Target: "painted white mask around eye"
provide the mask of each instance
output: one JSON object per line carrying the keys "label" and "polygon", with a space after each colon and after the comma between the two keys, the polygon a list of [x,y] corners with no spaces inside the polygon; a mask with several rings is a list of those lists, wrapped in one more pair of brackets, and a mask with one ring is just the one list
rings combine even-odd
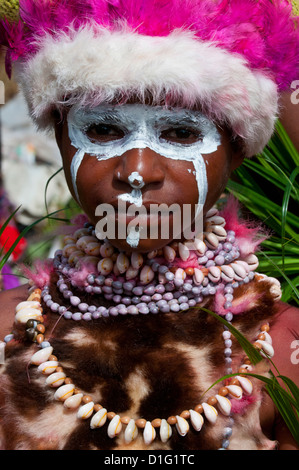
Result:
{"label": "painted white mask around eye", "polygon": [[[77,186],[77,173],[85,154],[93,155],[100,161],[119,156],[132,149],[148,148],[160,155],[167,158],[192,162],[198,190],[198,206],[203,205],[205,201],[208,187],[205,162],[201,154],[209,154],[215,152],[221,143],[221,137],[214,123],[201,113],[197,111],[177,108],[167,109],[160,106],[151,106],[139,104],[111,105],[106,104],[90,109],[73,106],[68,115],[68,126],[71,143],[78,151],[73,158],[71,166],[72,181],[75,192],[79,202]],[[117,130],[117,137],[102,139],[90,136],[90,130],[97,126],[105,126],[105,128]],[[196,136],[191,143],[183,140],[166,138],[169,132],[183,130],[189,132]]]}

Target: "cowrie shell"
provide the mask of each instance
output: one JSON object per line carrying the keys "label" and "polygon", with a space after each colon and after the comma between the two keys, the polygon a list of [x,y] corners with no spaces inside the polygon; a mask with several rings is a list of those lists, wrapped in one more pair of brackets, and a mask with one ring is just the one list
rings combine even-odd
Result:
{"label": "cowrie shell", "polygon": [[150,259],[152,259],[156,257],[157,255],[157,250],[154,250],[152,251],[147,254],[147,258]]}
{"label": "cowrie shell", "polygon": [[215,225],[224,226],[226,223],[225,219],[222,217],[218,215],[215,215],[211,217],[207,220],[207,224],[211,224]]}
{"label": "cowrie shell", "polygon": [[252,391],[253,391],[253,387],[252,383],[248,378],[239,376],[236,376],[236,378],[239,382],[243,390],[245,395],[251,395]]}
{"label": "cowrie shell", "polygon": [[190,251],[189,250],[183,243],[179,243],[178,245],[178,249],[180,257],[183,261],[187,261],[190,255]]}
{"label": "cowrie shell", "polygon": [[175,273],[175,279],[184,280],[185,280],[186,276],[186,275],[185,271],[181,268],[178,268]]}
{"label": "cowrie shell", "polygon": [[53,347],[49,346],[38,351],[31,357],[31,361],[30,362],[35,365],[39,365],[47,361],[53,351]]}
{"label": "cowrie shell", "polygon": [[256,255],[252,254],[251,254],[246,257],[245,258],[245,263],[246,261],[249,267],[250,271],[253,271],[257,269],[259,265],[259,261]]}
{"label": "cowrie shell", "polygon": [[205,217],[206,217],[206,220],[212,217],[213,217],[219,213],[218,209],[216,207],[212,207],[212,208],[208,210]]}
{"label": "cowrie shell", "polygon": [[195,284],[198,285],[202,284],[204,278],[204,274],[203,273],[200,269],[194,268],[194,272],[193,279]]}
{"label": "cowrie shell", "polygon": [[131,265],[133,268],[138,270],[143,264],[144,260],[143,261],[143,257],[140,253],[134,252],[131,255]]}
{"label": "cowrie shell", "polygon": [[204,412],[206,418],[209,422],[214,423],[216,422],[218,415],[217,409],[207,403],[202,403],[202,405]]}
{"label": "cowrie shell", "polygon": [[106,242],[102,244],[100,248],[100,255],[104,258],[110,257],[114,253],[114,249],[113,246]]}
{"label": "cowrie shell", "polygon": [[244,268],[244,267],[239,264],[235,263],[232,263],[231,266],[234,271],[235,275],[236,276],[234,276],[236,280],[241,280],[245,278],[247,274],[245,269]]}
{"label": "cowrie shell", "polygon": [[23,309],[25,308],[26,309],[30,308],[34,309],[35,308],[39,308],[41,306],[40,302],[36,301],[23,301],[18,304],[16,308],[16,312],[18,312]]}
{"label": "cowrie shell", "polygon": [[219,236],[221,240],[225,239],[227,237],[227,233],[223,226],[219,225],[213,225],[211,228],[212,232],[219,238]]}
{"label": "cowrie shell", "polygon": [[94,408],[94,401],[93,403],[92,401],[85,404],[80,407],[77,413],[77,418],[82,419],[87,419],[92,415]]}
{"label": "cowrie shell", "polygon": [[229,394],[236,399],[239,400],[241,399],[243,394],[242,392],[242,388],[236,385],[229,385],[225,387],[229,390]]}
{"label": "cowrie shell", "polygon": [[107,417],[107,409],[103,408],[101,408],[92,418],[92,419],[90,423],[90,428],[93,429],[101,427],[106,423]]}
{"label": "cowrie shell", "polygon": [[84,236],[88,236],[89,234],[89,230],[86,228],[81,228],[77,230],[76,230],[73,235],[73,237],[77,240],[82,237]]}
{"label": "cowrie shell", "polygon": [[70,255],[74,252],[78,250],[78,248],[76,244],[69,244],[65,246],[64,247],[62,251],[63,256],[69,258]]}
{"label": "cowrie shell", "polygon": [[218,282],[220,280],[221,274],[221,270],[216,266],[212,266],[209,268],[209,272],[208,275],[209,279],[213,282]]}
{"label": "cowrie shell", "polygon": [[95,237],[91,236],[83,236],[77,240],[76,245],[80,250],[85,251],[86,247],[87,247],[88,243],[95,242],[97,242],[97,240]]}
{"label": "cowrie shell", "polygon": [[229,282],[233,280],[235,275],[234,271],[231,266],[227,265],[223,265],[222,267],[221,265],[221,275],[222,279]]}
{"label": "cowrie shell", "polygon": [[271,344],[266,341],[258,340],[256,342],[261,344],[262,348],[261,354],[265,353],[266,356],[273,357],[274,355],[274,350]]}
{"label": "cowrie shell", "polygon": [[181,436],[185,436],[188,432],[190,428],[189,429],[189,425],[187,421],[187,420],[177,415],[176,417],[177,421],[176,423],[176,427],[178,431]]}
{"label": "cowrie shell", "polygon": [[138,276],[139,270],[134,268],[131,266],[129,266],[128,270],[127,270],[125,275],[126,279],[126,280],[130,280],[133,279]]}
{"label": "cowrie shell", "polygon": [[64,401],[64,406],[69,409],[75,409],[79,407],[82,401],[83,395],[84,394],[79,393],[71,396]]}
{"label": "cowrie shell", "polygon": [[61,386],[64,382],[64,380],[66,376],[66,374],[62,372],[57,372],[50,375],[49,376],[46,380],[46,384],[52,387],[54,387],[56,388]]}
{"label": "cowrie shell", "polygon": [[59,364],[57,361],[46,361],[38,366],[38,369],[42,374],[47,375],[54,373]]}
{"label": "cowrie shell", "polygon": [[165,443],[167,442],[172,435],[172,429],[165,419],[163,419],[161,420],[160,431],[160,437],[162,442]]}
{"label": "cowrie shell", "polygon": [[122,429],[122,425],[121,420],[119,415],[115,415],[109,424],[107,432],[109,437],[112,438],[116,437],[121,431]]}
{"label": "cowrie shell", "polygon": [[73,395],[75,388],[76,387],[72,384],[67,384],[59,387],[56,391],[54,395],[54,398],[59,401],[64,401],[68,398]]}
{"label": "cowrie shell", "polygon": [[130,265],[130,262],[127,256],[123,253],[119,253],[116,260],[116,265],[118,269],[120,274],[122,274],[126,272]]}
{"label": "cowrie shell", "polygon": [[107,257],[108,258],[104,258],[98,263],[97,267],[99,274],[106,275],[110,274],[113,268],[113,262],[111,258]]}
{"label": "cowrie shell", "polygon": [[248,275],[249,272],[250,270],[248,263],[242,260],[236,260],[234,263],[238,265],[243,266],[243,267]]}
{"label": "cowrie shell", "polygon": [[143,432],[143,438],[146,445],[148,445],[152,443],[156,436],[156,432],[155,429],[152,425],[151,422],[147,421]]}
{"label": "cowrie shell", "polygon": [[85,253],[89,255],[96,256],[97,256],[100,254],[100,250],[101,246],[98,242],[91,242],[89,243],[88,243],[85,249]]}
{"label": "cowrie shell", "polygon": [[136,439],[138,435],[138,429],[134,420],[135,419],[131,419],[127,425],[126,428],[124,435],[125,441],[127,443],[129,443]]}
{"label": "cowrie shell", "polygon": [[193,427],[196,431],[200,431],[203,425],[204,421],[202,415],[194,410],[190,409],[189,411],[190,415],[190,420]]}
{"label": "cowrie shell", "polygon": [[17,322],[22,324],[26,324],[29,319],[36,319],[41,315],[41,311],[36,308],[21,308],[23,309],[19,310],[15,316],[16,323]]}
{"label": "cowrie shell", "polygon": [[206,240],[213,248],[217,248],[219,244],[219,240],[217,236],[214,233],[210,232],[205,232],[205,236]]}
{"label": "cowrie shell", "polygon": [[272,345],[272,339],[268,332],[264,331],[261,333],[263,333],[265,337],[265,341]]}
{"label": "cowrie shell", "polygon": [[84,257],[84,254],[80,251],[75,251],[71,253],[68,260],[70,264],[76,264],[80,259]]}
{"label": "cowrie shell", "polygon": [[66,235],[63,239],[64,245],[66,245],[75,244],[76,242],[76,238],[70,235]]}
{"label": "cowrie shell", "polygon": [[168,246],[167,246],[163,248],[163,251],[165,258],[168,262],[172,262],[175,258],[176,257],[176,253],[174,249]]}
{"label": "cowrie shell", "polygon": [[230,415],[231,410],[232,406],[230,400],[227,398],[223,396],[217,394],[216,397],[219,409],[223,415],[228,416]]}
{"label": "cowrie shell", "polygon": [[206,245],[203,240],[196,238],[195,238],[193,242],[190,242],[194,244],[194,246],[195,250],[200,254],[201,257],[204,254],[207,248]]}
{"label": "cowrie shell", "polygon": [[140,273],[140,278],[141,284],[147,284],[153,280],[155,274],[151,267],[146,265],[142,268],[142,269]]}

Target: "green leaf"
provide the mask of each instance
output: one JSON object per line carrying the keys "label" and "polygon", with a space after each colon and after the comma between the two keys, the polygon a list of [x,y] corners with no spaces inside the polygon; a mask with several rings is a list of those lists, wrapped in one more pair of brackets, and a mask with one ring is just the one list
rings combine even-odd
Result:
{"label": "green leaf", "polygon": [[48,180],[45,187],[44,195],[44,199],[47,215],[48,213],[47,196],[47,193],[48,187],[52,179],[63,170],[63,167],[62,167],[56,171]]}
{"label": "green leaf", "polygon": [[[31,229],[43,220],[51,218],[51,216],[55,215],[63,210],[64,209],[60,209],[40,218],[30,225],[25,228],[19,235],[15,241],[5,255],[1,258],[0,265],[0,271],[6,263],[20,241]],[[7,225],[7,220],[4,225]],[[11,215],[10,217],[8,220],[11,220]]]}

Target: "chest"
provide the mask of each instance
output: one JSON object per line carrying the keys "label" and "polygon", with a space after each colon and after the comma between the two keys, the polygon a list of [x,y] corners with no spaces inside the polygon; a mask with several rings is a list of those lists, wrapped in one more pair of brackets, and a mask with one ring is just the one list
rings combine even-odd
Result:
{"label": "chest", "polygon": [[[37,366],[28,366],[36,346],[19,346],[8,360],[5,370],[1,377],[1,388],[5,403],[2,414],[6,438],[11,448],[42,449],[148,449],[191,450],[220,448],[226,437],[230,438],[232,445],[237,438],[239,447],[254,448],[263,447],[263,437],[259,427],[258,412],[261,398],[260,387],[256,388],[255,398],[243,408],[249,413],[244,432],[244,419],[236,415],[232,428],[232,419],[213,405],[204,412],[197,413],[199,405],[212,403],[210,399],[217,394],[223,383],[218,384],[210,390],[211,385],[225,374],[225,361],[222,326],[207,316],[194,311],[183,317],[179,316],[132,319],[110,319],[100,324],[79,325],[73,322],[60,322],[56,328],[50,317],[48,330],[52,332],[50,341],[58,360],[58,376],[42,373]],[[72,385],[75,389],[73,397],[82,395],[80,406],[68,407],[65,400],[57,397],[57,390],[61,390],[61,385]],[[233,355],[234,367],[239,368],[244,354],[235,341]],[[91,420],[97,413],[96,426],[92,428]],[[83,404],[85,412],[78,418],[78,410],[82,410]],[[243,430],[241,442],[239,428]]]}

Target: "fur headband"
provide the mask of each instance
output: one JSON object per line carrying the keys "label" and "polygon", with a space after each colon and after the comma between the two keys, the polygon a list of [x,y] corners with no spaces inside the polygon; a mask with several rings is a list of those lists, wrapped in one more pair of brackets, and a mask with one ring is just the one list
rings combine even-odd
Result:
{"label": "fur headband", "polygon": [[87,0],[55,0],[20,0],[19,17],[14,22],[8,13],[0,25],[0,43],[7,47],[7,69],[11,61],[16,63],[16,75],[25,93],[33,118],[42,129],[51,126],[51,112],[55,109],[76,103],[93,106],[105,101],[124,102],[136,94],[142,102],[150,95],[154,103],[165,101],[167,105],[178,104],[187,107],[201,106],[207,115],[231,128],[234,135],[243,139],[245,156],[251,156],[261,151],[271,137],[278,113],[280,92],[288,88],[292,81],[298,78],[299,66],[299,33],[298,20],[292,13],[291,3],[287,0]]}

